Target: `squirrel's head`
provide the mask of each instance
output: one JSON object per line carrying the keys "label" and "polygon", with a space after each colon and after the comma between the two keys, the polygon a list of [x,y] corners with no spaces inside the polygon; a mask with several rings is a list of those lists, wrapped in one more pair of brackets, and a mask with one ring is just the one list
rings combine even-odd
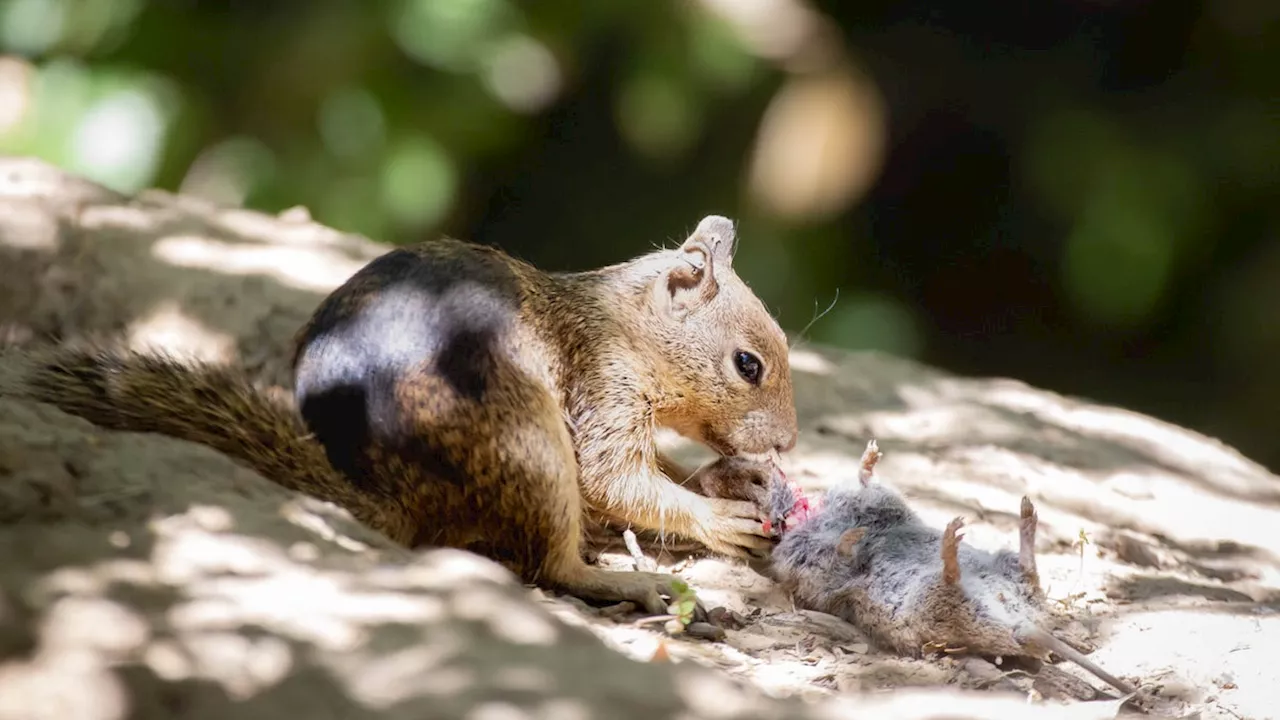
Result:
{"label": "squirrel's head", "polygon": [[734,223],[721,215],[702,218],[694,232],[678,249],[662,251],[651,258],[660,265],[648,288],[651,310],[663,348],[661,375],[668,380],[655,407],[657,422],[705,444],[723,455],[757,455],[791,450],[798,436],[787,337],[763,304],[733,270],[732,264],[736,241]]}

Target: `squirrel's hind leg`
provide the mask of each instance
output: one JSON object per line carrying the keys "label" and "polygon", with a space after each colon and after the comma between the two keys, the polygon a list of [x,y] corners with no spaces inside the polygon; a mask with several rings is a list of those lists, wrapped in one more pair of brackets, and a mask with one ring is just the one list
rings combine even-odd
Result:
{"label": "squirrel's hind leg", "polygon": [[609,603],[631,601],[655,615],[666,612],[663,594],[673,597],[673,576],[654,573],[612,571],[588,565],[583,557],[582,509],[576,455],[560,409],[549,392],[513,369],[504,368],[491,374],[483,398],[462,397],[427,372],[412,380],[400,403],[415,436],[458,471],[425,477],[416,482],[417,497],[411,500],[423,521],[422,543],[465,547],[486,555],[517,573],[524,582],[553,588],[584,599]]}

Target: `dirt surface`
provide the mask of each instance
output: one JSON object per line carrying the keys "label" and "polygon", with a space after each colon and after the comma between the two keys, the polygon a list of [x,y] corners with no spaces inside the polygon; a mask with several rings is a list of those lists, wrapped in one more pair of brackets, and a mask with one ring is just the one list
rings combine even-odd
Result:
{"label": "dirt surface", "polygon": [[[974,659],[905,660],[876,651],[851,626],[796,609],[772,584],[736,562],[661,559],[693,585],[708,606],[724,606],[743,619],[719,641],[669,637],[657,626],[517,587],[495,566],[463,553],[408,554],[355,524],[341,510],[286,492],[209,449],[163,438],[103,431],[54,410],[3,395],[22,370],[17,351],[0,356],[0,647],[0,718],[317,717],[591,718],[596,717],[1115,717],[1117,708],[1096,680],[1063,663],[1033,675]],[[1275,663],[1263,652],[1280,640],[1280,479],[1215,440],[1133,413],[1063,397],[1008,380],[958,378],[900,359],[798,346],[792,356],[803,432],[784,469],[811,494],[856,476],[858,456],[872,436],[886,454],[877,471],[939,528],[955,515],[967,517],[966,541],[988,548],[1015,547],[1018,498],[1030,494],[1040,514],[1039,557],[1042,580],[1071,637],[1094,648],[1093,660],[1144,689],[1122,714],[1212,718],[1280,718]],[[384,247],[316,225],[296,210],[281,218],[202,205],[159,192],[126,199],[32,161],[0,160],[0,340],[12,343],[107,334],[209,360],[244,359],[268,382],[283,382],[289,337],[325,293]],[[673,437],[666,444],[690,461],[710,456]],[[606,552],[600,562],[628,568],[631,556]]]}
{"label": "dirt surface", "polygon": [[[1280,675],[1266,653],[1280,637],[1280,525],[1280,481],[1220,443],[1140,415],[1058,396],[1007,380],[959,379],[895,359],[800,349],[794,353],[804,440],[788,461],[787,473],[813,495],[836,483],[856,480],[857,460],[866,438],[875,437],[885,455],[878,468],[879,479],[902,490],[924,517],[940,527],[957,514],[967,518],[966,541],[989,549],[1016,548],[1018,499],[1025,493],[1035,500],[1041,519],[1037,548],[1042,580],[1068,638],[1095,649],[1091,657],[1105,668],[1142,686],[1135,708],[1164,717],[1280,718],[1275,687]],[[810,696],[941,685],[1014,690],[1032,697],[1087,700],[1109,696],[1110,689],[1068,663],[1044,668],[1036,677],[976,659],[909,660],[878,652],[852,628],[796,610],[771,582],[736,564],[705,559],[675,565],[708,599],[749,617],[741,631],[728,631],[725,644],[689,650],[769,691]],[[629,639],[637,656],[652,652],[654,640],[605,629]],[[667,444],[689,460],[706,459],[706,454],[672,437]],[[612,554],[610,561],[626,567],[626,558]]]}

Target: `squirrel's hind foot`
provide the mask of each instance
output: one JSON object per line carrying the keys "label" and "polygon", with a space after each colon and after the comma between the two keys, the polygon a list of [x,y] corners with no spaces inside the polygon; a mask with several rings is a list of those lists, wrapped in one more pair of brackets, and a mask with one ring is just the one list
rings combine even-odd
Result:
{"label": "squirrel's hind foot", "polygon": [[669,605],[680,596],[677,586],[684,583],[670,574],[633,571],[615,571],[584,565],[569,578],[559,580],[554,583],[566,593],[585,600],[609,603],[630,601],[652,615],[665,614]]}

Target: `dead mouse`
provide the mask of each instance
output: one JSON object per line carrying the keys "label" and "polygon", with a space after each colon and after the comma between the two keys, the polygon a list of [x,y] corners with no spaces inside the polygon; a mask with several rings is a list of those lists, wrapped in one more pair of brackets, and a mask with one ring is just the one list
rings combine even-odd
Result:
{"label": "dead mouse", "polygon": [[[1022,498],[1019,551],[988,552],[961,542],[962,518],[955,518],[943,532],[926,525],[897,492],[872,480],[880,453],[873,439],[864,453],[858,482],[832,487],[808,518],[788,525],[771,555],[772,574],[800,606],[842,617],[867,633],[876,643],[901,654],[918,657],[936,649],[989,657],[1016,657],[1042,659],[1048,650],[1080,666],[1127,695],[1135,692],[1131,685],[1109,674],[1073,648],[1043,629],[1048,616],[1033,549],[1038,517],[1029,498]],[[794,502],[780,486],[770,504],[780,508]]]}

